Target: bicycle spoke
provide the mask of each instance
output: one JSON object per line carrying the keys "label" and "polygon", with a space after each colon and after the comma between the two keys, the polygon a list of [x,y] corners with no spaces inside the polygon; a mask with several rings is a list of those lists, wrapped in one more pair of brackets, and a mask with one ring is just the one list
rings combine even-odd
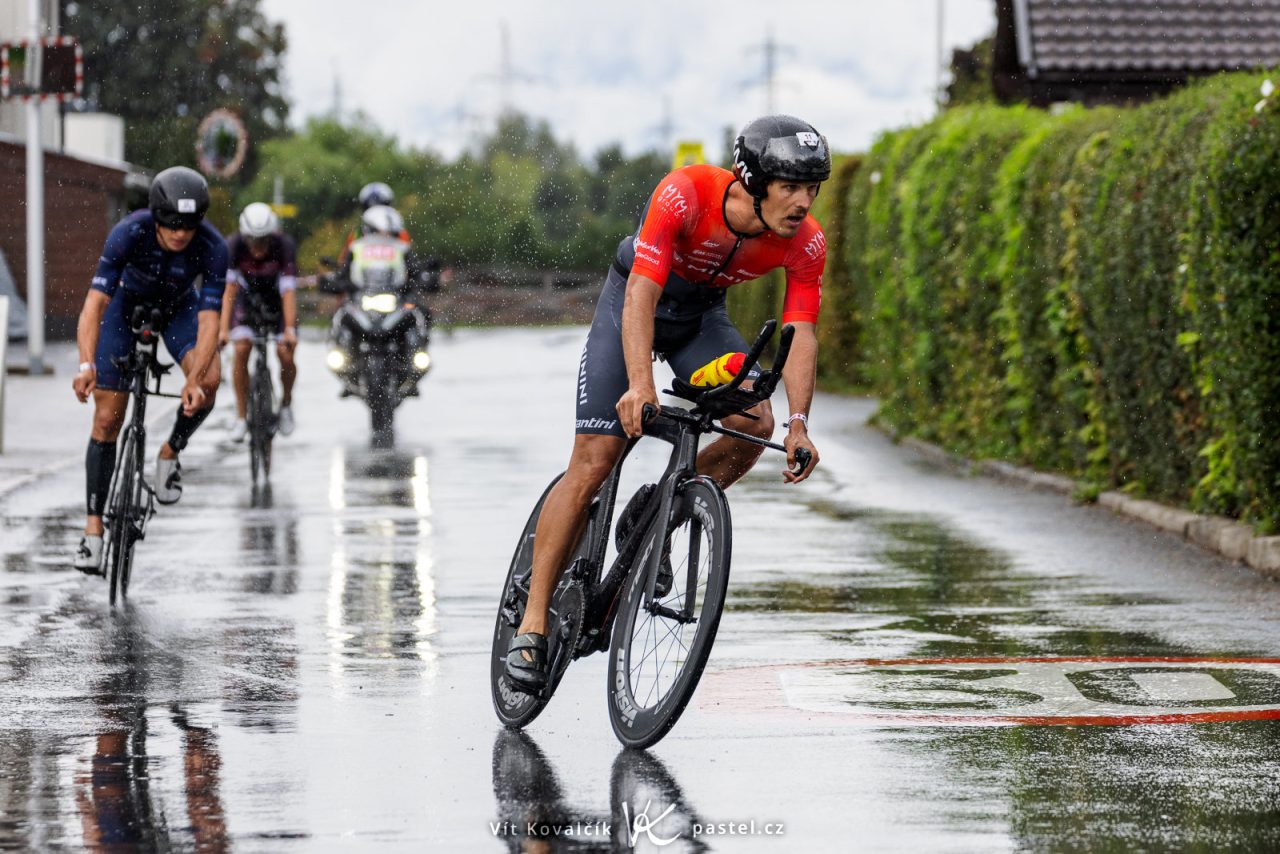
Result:
{"label": "bicycle spoke", "polygon": [[[651,643],[647,645],[645,654],[629,668],[633,684],[643,682],[645,662],[652,658],[653,675],[651,688],[645,702],[646,707],[651,704],[647,701],[657,689],[662,680],[662,671],[677,643],[687,656],[689,651],[683,640],[683,624],[674,621],[670,624],[662,638],[657,638],[657,622],[653,615],[648,615],[639,633],[633,633],[633,639],[637,634],[642,636],[647,633],[651,635]],[[667,640],[674,636],[675,644],[665,644],[666,652],[661,662],[657,663],[657,655]],[[674,683],[674,676],[670,682]]]}

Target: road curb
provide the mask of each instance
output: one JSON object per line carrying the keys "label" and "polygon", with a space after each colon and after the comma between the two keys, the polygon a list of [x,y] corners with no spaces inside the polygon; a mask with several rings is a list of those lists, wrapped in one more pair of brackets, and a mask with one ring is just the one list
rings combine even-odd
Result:
{"label": "road curb", "polygon": [[[1280,536],[1255,536],[1250,527],[1231,518],[1201,514],[1147,500],[1133,498],[1116,491],[1108,491],[1099,495],[1095,504],[1116,514],[1154,526],[1235,562],[1241,562],[1263,575],[1280,580]],[[1069,477],[1043,472],[997,460],[971,460],[916,437],[896,437],[890,432],[890,439],[930,460],[966,472],[1004,480],[1073,497],[1081,485]]]}

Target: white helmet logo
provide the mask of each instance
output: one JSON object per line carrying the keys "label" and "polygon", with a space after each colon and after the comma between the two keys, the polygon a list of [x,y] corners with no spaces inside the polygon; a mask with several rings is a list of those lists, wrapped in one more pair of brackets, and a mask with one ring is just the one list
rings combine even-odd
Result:
{"label": "white helmet logo", "polygon": [[796,137],[799,143],[803,146],[811,148],[817,148],[820,142],[820,138],[818,134],[813,132],[797,132]]}
{"label": "white helmet logo", "polygon": [[742,156],[740,146],[736,145],[733,152],[734,163],[737,168],[744,183],[749,185],[752,179],[753,173],[748,168]]}
{"label": "white helmet logo", "polygon": [[195,213],[196,209],[196,203],[194,199],[184,198],[177,200],[177,209],[179,213]]}

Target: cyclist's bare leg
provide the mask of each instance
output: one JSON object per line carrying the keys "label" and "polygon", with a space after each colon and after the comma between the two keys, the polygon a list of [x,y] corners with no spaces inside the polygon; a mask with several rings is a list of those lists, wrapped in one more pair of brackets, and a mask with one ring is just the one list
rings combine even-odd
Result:
{"label": "cyclist's bare leg", "polygon": [[[220,360],[215,358],[210,364],[199,384],[204,396],[199,411],[207,413],[214,406],[217,391],[221,378]],[[181,366],[185,376],[189,376],[196,368],[196,353],[194,349],[187,353],[181,361]],[[167,440],[160,448],[159,456],[163,459],[174,459],[178,455]]]}
{"label": "cyclist's bare leg", "polygon": [[[697,468],[700,473],[712,477],[722,489],[726,489],[748,472],[762,455],[764,447],[726,436],[722,436],[702,449],[697,458]],[[742,415],[731,416],[722,420],[722,426],[766,440],[771,437],[774,429],[774,421],[770,403],[765,401],[747,411],[759,419],[753,420]]]}
{"label": "cyclist's bare leg", "polygon": [[550,600],[568,557],[586,522],[586,512],[593,497],[607,478],[625,447],[626,439],[605,435],[576,435],[568,470],[546,497],[536,528],[530,590],[523,620],[516,634],[534,632],[545,635]]}
{"label": "cyclist's bare leg", "polygon": [[294,356],[295,346],[282,340],[277,343],[277,353],[280,363],[280,374],[282,389],[281,407],[291,405],[292,391],[297,372]]}
{"label": "cyclist's bare leg", "polygon": [[235,341],[235,347],[232,368],[232,378],[236,401],[237,418],[241,420],[246,419],[249,380],[248,365],[252,344],[247,338]]}
{"label": "cyclist's bare leg", "polygon": [[[90,438],[98,442],[114,442],[118,437],[124,422],[129,398],[126,392],[98,388],[93,391],[94,413]],[[103,534],[104,526],[101,516],[88,515],[84,531],[86,535],[99,536]]]}

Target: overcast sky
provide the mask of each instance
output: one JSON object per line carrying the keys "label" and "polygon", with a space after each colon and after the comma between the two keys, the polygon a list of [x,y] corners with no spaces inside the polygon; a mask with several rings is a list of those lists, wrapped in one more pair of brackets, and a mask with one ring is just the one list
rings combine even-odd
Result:
{"label": "overcast sky", "polygon": [[[339,81],[343,111],[364,110],[382,128],[408,143],[454,157],[491,124],[501,105],[502,31],[509,33],[510,104],[520,111],[549,121],[558,138],[572,141],[582,155],[619,140],[630,154],[685,138],[705,141],[710,159],[718,159],[725,125],[736,128],[766,110],[763,46],[770,33],[778,46],[774,110],[795,114],[815,124],[839,151],[865,150],[878,132],[931,117],[937,76],[936,0],[738,0],[646,0],[626,5],[606,0],[478,0],[442,3],[437,0],[262,0],[267,16],[284,23],[288,30],[287,83],[294,106],[293,123],[333,110],[335,81]],[[945,0],[944,38],[948,48],[968,44],[994,31],[994,0]]]}

